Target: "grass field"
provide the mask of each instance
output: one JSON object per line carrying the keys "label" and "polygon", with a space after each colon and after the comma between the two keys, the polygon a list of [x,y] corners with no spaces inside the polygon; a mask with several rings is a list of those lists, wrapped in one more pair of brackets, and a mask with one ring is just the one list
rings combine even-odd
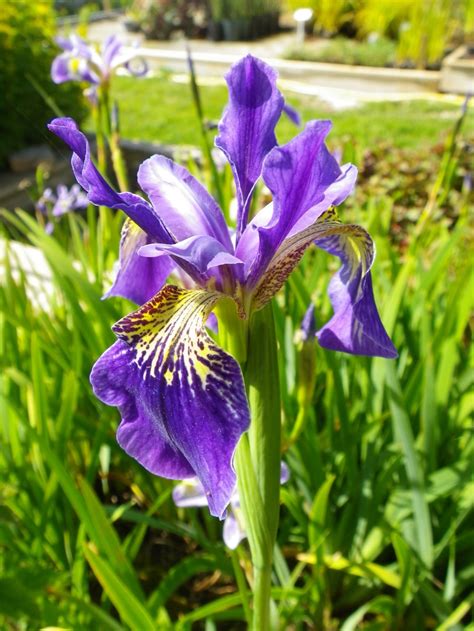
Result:
{"label": "grass field", "polygon": [[[316,118],[331,118],[335,125],[329,141],[334,143],[343,138],[352,139],[365,147],[372,147],[381,142],[387,142],[401,148],[426,148],[443,137],[451,128],[458,115],[459,107],[443,103],[427,101],[414,101],[371,103],[355,109],[335,111],[316,98],[288,94],[288,101],[299,110],[304,122]],[[126,77],[117,77],[114,86],[114,95],[120,104],[121,112],[121,130],[124,138],[137,139],[167,143],[199,145],[201,140],[199,127],[196,123],[189,85],[171,82],[164,77],[155,77],[139,81]],[[223,86],[205,86],[201,88],[206,117],[211,121],[218,121],[227,100],[227,89]],[[284,118],[278,126],[278,137],[280,142],[287,142],[294,134],[294,126]],[[474,130],[472,114],[468,123]]]}

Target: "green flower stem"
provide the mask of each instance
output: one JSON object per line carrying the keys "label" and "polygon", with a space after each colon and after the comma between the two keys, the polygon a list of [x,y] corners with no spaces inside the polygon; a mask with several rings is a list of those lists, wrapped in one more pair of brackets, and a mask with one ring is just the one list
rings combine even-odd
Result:
{"label": "green flower stem", "polygon": [[100,104],[93,106],[93,116],[95,129],[97,153],[98,166],[100,173],[106,173],[107,162],[106,157],[106,152],[105,141],[103,132],[103,128],[101,118],[101,109]]}
{"label": "green flower stem", "polygon": [[[249,329],[249,345],[245,376],[251,415],[251,424],[248,434],[251,457],[263,506],[263,515],[260,526],[265,529],[265,536],[257,559],[263,563],[254,563],[254,611],[253,630],[264,631],[270,628],[270,596],[273,553],[278,528],[280,505],[279,507],[281,456],[281,412],[277,344],[272,305],[268,304],[265,308],[257,312],[251,317]],[[250,513],[256,509],[251,497]]]}
{"label": "green flower stem", "polygon": [[268,304],[265,308],[252,315],[249,330],[249,348],[245,376],[252,421],[249,433],[251,456],[256,471],[260,491],[264,501],[271,541],[271,552],[273,549],[278,526],[279,510],[281,443],[281,412],[277,344],[272,305]]}
{"label": "green flower stem", "polygon": [[245,577],[242,568],[240,564],[239,551],[234,549],[231,553],[231,557],[234,573],[238,588],[242,598],[242,604],[246,620],[249,626],[252,620],[252,613],[250,607],[247,591],[247,587]]}
{"label": "green flower stem", "polygon": [[120,138],[118,132],[113,132],[110,138],[110,143],[112,163],[119,187],[122,192],[129,191],[127,170],[120,144]]}
{"label": "green flower stem", "polygon": [[119,188],[122,192],[129,191],[127,170],[120,144],[120,136],[117,122],[113,123],[110,99],[110,87],[108,83],[104,83],[99,90],[99,106],[101,110],[101,118],[104,130],[104,134],[109,144],[113,169],[118,183]]}
{"label": "green flower stem", "polygon": [[[234,305],[221,306],[219,313],[220,340],[224,347],[240,361],[246,385],[251,415],[251,424],[248,432],[243,435],[236,450],[234,461],[237,473],[240,500],[252,557],[253,571],[253,618],[251,628],[255,631],[270,631],[270,615],[272,560],[279,519],[280,463],[281,434],[280,423],[280,398],[277,347],[273,314],[271,304],[252,315],[247,329],[244,322],[238,320]],[[244,344],[246,333],[248,344]]]}

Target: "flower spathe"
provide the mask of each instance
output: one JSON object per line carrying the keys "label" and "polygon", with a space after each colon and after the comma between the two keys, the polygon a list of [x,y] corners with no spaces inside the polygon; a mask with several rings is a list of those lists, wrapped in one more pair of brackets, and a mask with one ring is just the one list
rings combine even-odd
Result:
{"label": "flower spathe", "polygon": [[[238,440],[249,424],[249,410],[239,363],[210,339],[203,324],[221,298],[233,298],[242,319],[264,306],[281,287],[311,243],[341,258],[342,265],[328,289],[335,314],[317,334],[321,346],[350,353],[396,357],[396,352],[380,321],[373,297],[370,273],[375,254],[373,242],[364,228],[340,223],[334,208],[352,192],[357,174],[354,165],[339,166],[324,144],[332,123],[328,121],[312,121],[288,144],[278,147],[274,130],[285,104],[276,86],[276,73],[263,62],[249,55],[233,66],[227,76],[230,100],[220,125],[216,145],[223,150],[231,165],[236,183],[238,207],[236,232],[227,226],[221,209],[202,185],[183,167],[158,154],[143,162],[138,173],[138,184],[150,201],[129,193],[115,193],[91,162],[89,144],[72,119],[55,119],[48,127],[73,149],[72,166],[76,177],[93,203],[123,210],[136,225],[133,239],[126,237],[118,277],[121,296],[133,297],[138,268],[154,262],[158,287],[173,266],[180,267],[195,286],[188,290],[166,285],[154,297],[113,327],[119,340],[103,354],[92,370],[91,380],[95,393],[105,403],[119,407],[122,417],[117,438],[124,449],[153,473],[175,479],[197,476],[205,491],[211,513],[222,517],[236,485],[232,459]],[[260,177],[273,194],[273,202],[248,220],[250,203],[255,185]]]}

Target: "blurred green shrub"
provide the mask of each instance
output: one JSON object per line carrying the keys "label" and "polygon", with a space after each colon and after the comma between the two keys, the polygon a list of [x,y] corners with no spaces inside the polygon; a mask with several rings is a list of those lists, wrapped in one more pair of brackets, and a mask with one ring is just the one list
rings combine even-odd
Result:
{"label": "blurred green shrub", "polygon": [[55,33],[55,17],[51,0],[42,0],[38,3],[27,0],[2,0],[0,14],[0,131],[2,141],[0,145],[0,168],[5,165],[8,155],[15,150],[46,137],[45,124],[60,110],[79,121],[84,118],[87,110],[78,84],[69,83],[58,86],[53,83],[50,77],[50,69],[52,61],[58,51],[53,40]]}
{"label": "blurred green shrub", "polygon": [[324,47],[313,48],[309,45],[292,48],[285,52],[285,57],[291,59],[308,61],[312,61],[370,66],[389,66],[394,65],[396,56],[396,44],[391,40],[384,37],[380,37],[372,41],[359,42],[359,41],[341,37],[332,38]]}
{"label": "blurred green shrub", "polygon": [[[305,6],[312,8],[314,13],[314,29],[316,33],[334,34],[339,33],[348,34],[363,39],[372,34],[377,34],[391,39],[397,43],[396,59],[398,63],[408,64],[421,68],[439,63],[448,48],[461,42],[472,42],[474,37],[474,0],[468,0],[389,0],[288,0],[288,5],[291,10]],[[347,58],[345,63],[352,63]]]}
{"label": "blurred green shrub", "polygon": [[363,0],[360,9],[356,12],[355,19],[360,34],[365,35],[375,32],[379,34],[394,37],[398,42],[397,57],[400,62],[410,61],[418,67],[422,67],[439,62],[455,35],[460,35],[465,29],[464,18],[468,12],[468,5],[472,4],[472,0],[461,0],[455,3],[450,0],[400,0],[396,2],[389,0]]}
{"label": "blurred green shrub", "polygon": [[288,6],[293,11],[299,8],[303,8],[310,7],[313,11],[314,27],[317,32],[324,32],[328,34],[333,34],[339,32],[344,25],[351,21],[352,17],[352,10],[354,5],[357,4],[357,0],[288,0]]}

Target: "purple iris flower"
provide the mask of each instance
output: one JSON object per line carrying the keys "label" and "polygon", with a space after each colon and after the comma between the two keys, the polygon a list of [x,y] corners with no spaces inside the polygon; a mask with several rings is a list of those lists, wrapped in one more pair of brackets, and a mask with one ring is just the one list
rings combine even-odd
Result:
{"label": "purple iris flower", "polygon": [[50,219],[46,225],[46,231],[51,234],[54,229],[54,225],[53,220],[57,220],[66,213],[85,208],[90,204],[87,196],[78,184],[74,184],[70,189],[61,183],[57,188],[55,193],[51,188],[46,188],[41,196],[36,203],[37,210]]}
{"label": "purple iris flower", "polygon": [[[58,84],[68,81],[83,81],[96,86],[107,83],[115,70],[120,67],[124,67],[132,74],[139,76],[146,74],[148,68],[145,60],[137,58],[136,51],[125,48],[119,37],[114,35],[107,38],[99,50],[94,46],[88,43],[76,34],[72,34],[67,37],[56,37],[56,42],[64,51],[53,60],[51,71],[51,75],[54,82]],[[137,60],[138,64],[132,64],[132,60]]]}
{"label": "purple iris flower", "polygon": [[[285,104],[276,86],[276,74],[265,62],[248,55],[232,67],[226,78],[229,89],[229,103],[220,124],[216,143],[231,164],[236,186],[238,209],[236,230],[229,228],[216,201],[187,169],[162,156],[154,155],[139,167],[138,182],[150,201],[131,193],[116,193],[98,172],[91,159],[89,143],[71,118],[55,119],[48,128],[66,142],[73,151],[72,168],[92,203],[122,210],[129,216],[122,234],[119,272],[109,295],[127,296],[143,306],[112,326],[118,340],[99,358],[92,370],[91,382],[98,399],[120,409],[122,420],[117,433],[118,443],[148,470],[163,477],[182,479],[197,476],[205,489],[211,514],[222,517],[232,496],[236,480],[232,462],[237,443],[249,424],[249,409],[239,363],[215,344],[206,332],[204,322],[222,298],[233,299],[242,318],[263,307],[275,295],[311,243],[339,257],[343,264],[328,288],[335,315],[316,333],[320,344],[326,348],[356,354],[396,357],[396,351],[380,320],[373,297],[370,270],[376,253],[371,237],[362,227],[340,223],[334,208],[353,191],[357,170],[350,163],[340,167],[323,142],[331,127],[330,121],[312,121],[288,144],[278,147],[274,131]],[[272,194],[273,202],[249,218],[249,210],[256,181],[261,177]],[[164,284],[173,266],[181,267],[194,286],[186,289]]]}
{"label": "purple iris flower", "polygon": [[[240,504],[239,491],[235,489],[231,497],[225,514],[222,534],[225,545],[232,550],[236,549],[240,542],[246,537],[246,533]],[[204,489],[198,478],[192,478],[182,482],[175,487],[172,494],[173,499],[176,506],[185,508],[192,507],[203,507],[208,506],[208,498]],[[289,479],[290,475],[289,470],[286,464],[281,462],[280,484],[285,484]]]}

